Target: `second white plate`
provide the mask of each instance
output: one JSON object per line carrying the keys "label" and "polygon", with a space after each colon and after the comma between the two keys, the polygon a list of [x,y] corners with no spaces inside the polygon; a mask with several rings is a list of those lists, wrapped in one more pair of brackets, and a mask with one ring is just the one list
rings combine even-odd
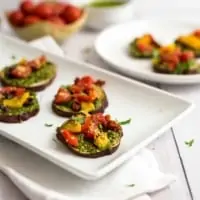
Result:
{"label": "second white plate", "polygon": [[142,20],[138,20],[130,22],[124,24],[116,25],[104,30],[97,38],[95,44],[95,49],[101,58],[112,66],[116,70],[122,73],[132,77],[153,82],[163,83],[168,84],[189,84],[200,83],[200,74],[194,75],[177,75],[159,74],[152,71],[151,64],[151,60],[142,60],[131,58],[128,54],[128,46],[131,41],[136,37],[141,35],[145,33],[150,33],[162,44],[168,44],[173,42],[176,37],[182,34],[189,33],[195,29],[200,28],[200,24],[190,22],[176,21],[176,22],[168,20],[163,21],[149,20],[150,21]]}

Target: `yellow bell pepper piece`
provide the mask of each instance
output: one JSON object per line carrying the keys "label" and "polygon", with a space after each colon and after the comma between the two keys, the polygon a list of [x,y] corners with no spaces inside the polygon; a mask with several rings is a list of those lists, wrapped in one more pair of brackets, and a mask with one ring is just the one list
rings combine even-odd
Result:
{"label": "yellow bell pepper piece", "polygon": [[169,44],[169,45],[161,47],[160,49],[160,53],[164,53],[166,52],[169,53],[173,53],[171,52],[175,51],[176,47],[177,48],[175,44]]}
{"label": "yellow bell pepper piece", "polygon": [[81,132],[81,124],[78,122],[74,120],[72,120],[68,121],[65,125],[64,123],[63,128],[68,130],[69,131],[73,133],[76,133]]}
{"label": "yellow bell pepper piece", "polygon": [[5,107],[16,108],[21,108],[25,102],[26,102],[30,95],[30,94],[29,92],[25,92],[22,96],[18,97],[15,97],[11,99],[7,99],[3,100],[3,104]]}
{"label": "yellow bell pepper piece", "polygon": [[179,41],[184,44],[189,46],[190,47],[195,48],[193,49],[199,50],[200,48],[200,39],[197,37],[193,35],[186,35],[188,36],[183,36],[179,37],[178,41]]}
{"label": "yellow bell pepper piece", "polygon": [[90,112],[96,109],[95,108],[95,107],[93,103],[89,102],[82,102],[81,105],[81,110],[84,112]]}
{"label": "yellow bell pepper piece", "polygon": [[94,143],[99,149],[103,150],[108,148],[110,142],[108,138],[106,133],[102,133],[100,134],[95,138]]}

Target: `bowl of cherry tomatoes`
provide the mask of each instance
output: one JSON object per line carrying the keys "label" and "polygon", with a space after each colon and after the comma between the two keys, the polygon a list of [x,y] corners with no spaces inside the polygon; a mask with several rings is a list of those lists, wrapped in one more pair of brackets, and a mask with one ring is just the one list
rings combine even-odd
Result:
{"label": "bowl of cherry tomatoes", "polygon": [[34,2],[30,0],[26,0],[21,2],[18,9],[7,12],[6,11],[6,15],[8,22],[16,34],[21,38],[27,41],[33,40],[44,36],[49,35],[53,37],[58,43],[61,43],[74,33],[78,31],[82,28],[85,23],[87,19],[87,13],[85,9],[76,6],[72,4],[54,1],[46,1],[38,3],[34,3]]}

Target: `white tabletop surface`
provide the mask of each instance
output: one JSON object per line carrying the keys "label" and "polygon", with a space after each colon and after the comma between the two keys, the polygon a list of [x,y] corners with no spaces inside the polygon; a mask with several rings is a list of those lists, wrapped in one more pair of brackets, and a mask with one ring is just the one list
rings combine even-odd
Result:
{"label": "white tabletop surface", "polygon": [[[153,200],[200,200],[200,192],[199,188],[200,178],[199,174],[200,162],[199,154],[200,148],[200,136],[199,131],[200,125],[199,121],[200,117],[200,85],[188,86],[172,86],[160,85],[159,87],[184,97],[196,103],[197,107],[194,112],[170,130],[162,137],[149,146],[154,152],[163,170],[167,172],[172,172],[178,177],[178,181],[165,191],[154,195]],[[165,17],[175,19],[187,19],[198,20],[200,25],[200,15],[199,11],[200,5],[200,0],[170,0],[166,1],[156,0],[136,0],[134,9],[136,18],[147,18],[152,17],[156,18]],[[97,34],[97,33],[84,30],[73,37],[62,46],[62,47],[66,54],[72,58],[87,61],[85,62],[90,62],[99,66],[105,66],[106,64],[98,58],[98,57],[92,50],[88,51],[83,49],[90,49]],[[0,10],[14,8],[20,0],[0,0]],[[12,196],[11,192],[6,190],[5,183],[0,183],[0,188],[5,187],[5,192],[0,193],[0,200],[9,199],[9,195],[6,199],[4,193],[6,193]],[[195,139],[194,145],[190,148],[187,147],[184,142],[191,139]],[[81,2],[84,0],[75,0]]]}

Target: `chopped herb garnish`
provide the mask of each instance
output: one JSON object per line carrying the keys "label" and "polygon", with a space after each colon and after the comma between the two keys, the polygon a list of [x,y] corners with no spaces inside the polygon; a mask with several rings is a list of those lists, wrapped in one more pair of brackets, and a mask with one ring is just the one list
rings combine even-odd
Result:
{"label": "chopped herb garnish", "polygon": [[48,127],[52,127],[54,125],[52,124],[45,123],[45,126]]}
{"label": "chopped herb garnish", "polygon": [[98,127],[101,131],[103,128],[102,124],[99,124]]}
{"label": "chopped herb garnish", "polygon": [[130,124],[131,120],[131,118],[127,119],[129,120],[119,122],[120,125],[123,125]]}
{"label": "chopped herb garnish", "polygon": [[13,60],[17,58],[15,57],[17,56],[13,55],[11,57]]}
{"label": "chopped herb garnish", "polygon": [[194,139],[192,139],[188,141],[185,141],[185,143],[188,147],[192,147],[192,146],[194,143]]}
{"label": "chopped herb garnish", "polygon": [[130,184],[128,185],[126,186],[128,187],[135,187],[135,184]]}

